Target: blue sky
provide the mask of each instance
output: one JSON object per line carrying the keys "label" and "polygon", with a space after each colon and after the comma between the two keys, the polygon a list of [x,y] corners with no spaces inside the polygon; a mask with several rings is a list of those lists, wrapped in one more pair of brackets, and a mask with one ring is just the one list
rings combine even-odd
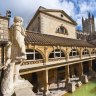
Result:
{"label": "blue sky", "polygon": [[81,25],[82,26],[81,18],[83,18],[81,17],[87,18],[88,14],[89,11],[92,15],[93,13],[95,17],[95,24],[96,22],[96,0],[0,0],[0,13],[4,16],[6,14],[6,10],[11,10],[12,14],[12,16],[10,20],[11,24],[12,24],[14,16],[19,16],[23,17],[24,21],[24,26],[26,27],[28,23],[31,19],[32,17],[35,13],[39,6],[41,6],[52,9],[61,9],[63,10],[75,20],[78,24],[77,28],[80,29],[82,29]]}

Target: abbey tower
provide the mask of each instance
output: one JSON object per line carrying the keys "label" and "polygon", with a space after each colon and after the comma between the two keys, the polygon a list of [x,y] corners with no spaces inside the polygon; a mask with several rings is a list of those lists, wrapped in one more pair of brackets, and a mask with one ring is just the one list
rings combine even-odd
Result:
{"label": "abbey tower", "polygon": [[88,16],[89,17],[84,20],[83,16],[82,19],[82,27],[83,33],[91,34],[91,33],[95,32],[95,26],[94,19],[94,15],[91,16],[89,12]]}

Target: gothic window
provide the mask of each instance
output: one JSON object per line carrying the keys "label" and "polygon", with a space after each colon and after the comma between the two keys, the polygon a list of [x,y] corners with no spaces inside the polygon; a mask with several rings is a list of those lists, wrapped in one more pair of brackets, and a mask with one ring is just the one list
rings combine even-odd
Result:
{"label": "gothic window", "polygon": [[64,35],[68,35],[68,32],[66,28],[61,24],[61,26],[59,26],[58,30],[57,28],[57,33],[64,34]]}
{"label": "gothic window", "polygon": [[69,58],[78,57],[79,55],[78,51],[76,49],[72,49],[69,55]]}
{"label": "gothic window", "polygon": [[64,51],[58,50],[60,49],[55,49],[57,50],[52,51],[49,56],[49,58],[56,58],[65,57],[65,56],[63,52]]}
{"label": "gothic window", "polygon": [[38,51],[30,49],[26,49],[26,52],[27,60],[32,60],[43,59],[41,55]]}

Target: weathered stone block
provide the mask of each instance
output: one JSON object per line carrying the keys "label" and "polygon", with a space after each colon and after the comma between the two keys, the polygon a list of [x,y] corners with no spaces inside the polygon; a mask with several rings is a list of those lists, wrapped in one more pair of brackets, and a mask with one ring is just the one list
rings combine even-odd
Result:
{"label": "weathered stone block", "polygon": [[81,78],[81,82],[83,83],[87,83],[88,82],[88,78],[87,75],[82,75]]}
{"label": "weathered stone block", "polygon": [[80,82],[79,80],[76,85],[78,87],[80,87],[82,84],[81,80]]}
{"label": "weathered stone block", "polygon": [[71,83],[67,83],[66,86],[68,92],[73,92],[77,89],[75,87],[75,83],[73,82],[69,82]]}

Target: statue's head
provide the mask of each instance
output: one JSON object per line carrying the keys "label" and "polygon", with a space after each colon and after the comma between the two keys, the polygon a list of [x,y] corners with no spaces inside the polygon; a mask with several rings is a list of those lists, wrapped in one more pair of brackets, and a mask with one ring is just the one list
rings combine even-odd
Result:
{"label": "statue's head", "polygon": [[16,23],[20,23],[22,26],[23,22],[23,18],[18,16],[14,17],[14,21],[15,25]]}

